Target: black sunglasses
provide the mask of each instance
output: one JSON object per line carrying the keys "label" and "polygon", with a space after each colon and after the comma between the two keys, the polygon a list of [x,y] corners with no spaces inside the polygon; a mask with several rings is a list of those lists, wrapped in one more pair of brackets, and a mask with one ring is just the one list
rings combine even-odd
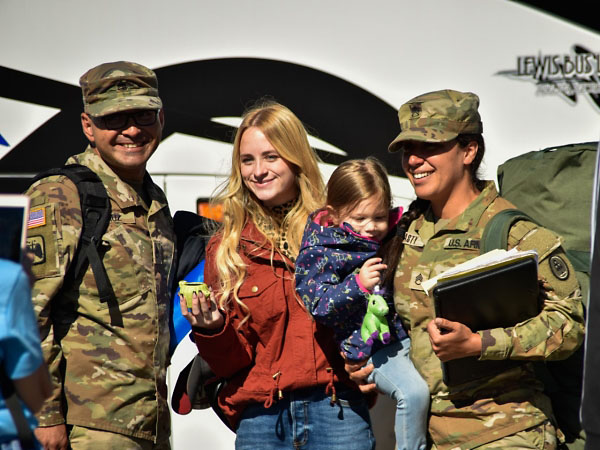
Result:
{"label": "black sunglasses", "polygon": [[130,123],[130,117],[137,126],[149,126],[155,124],[158,114],[158,110],[140,110],[135,112],[129,113],[121,112],[112,114],[102,117],[104,124],[107,129],[114,130],[123,129]]}

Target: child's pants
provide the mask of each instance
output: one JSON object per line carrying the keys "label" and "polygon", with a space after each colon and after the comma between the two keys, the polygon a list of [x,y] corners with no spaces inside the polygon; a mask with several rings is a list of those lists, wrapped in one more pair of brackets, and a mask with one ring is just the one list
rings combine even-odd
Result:
{"label": "child's pants", "polygon": [[367,380],[375,384],[379,390],[396,401],[395,433],[397,450],[424,450],[426,446],[426,440],[427,420],[430,397],[429,388],[414,366],[409,356],[410,344],[410,338],[405,338],[404,340],[392,342],[376,352],[369,361],[376,367]]}

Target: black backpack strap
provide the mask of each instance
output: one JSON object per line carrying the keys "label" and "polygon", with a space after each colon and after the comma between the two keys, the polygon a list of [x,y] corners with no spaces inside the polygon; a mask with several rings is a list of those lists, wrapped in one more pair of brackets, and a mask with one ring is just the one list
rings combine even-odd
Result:
{"label": "black backpack strap", "polygon": [[35,450],[35,440],[28,422],[23,413],[21,404],[19,400],[12,381],[6,373],[2,364],[0,364],[0,385],[6,406],[11,415],[17,431],[17,435],[23,450]]}
{"label": "black backpack strap", "polygon": [[70,269],[70,279],[76,280],[83,275],[89,264],[92,268],[101,302],[107,302],[112,326],[120,327],[124,326],[117,299],[100,256],[100,252],[102,245],[102,237],[108,227],[111,216],[111,205],[105,188],[99,177],[90,169],[85,166],[77,164],[71,164],[44,172],[36,177],[34,181],[38,179],[53,175],[63,175],[68,177],[77,187],[79,193],[82,213],[82,232],[76,253]]}
{"label": "black backpack strap", "polygon": [[482,254],[495,249],[508,249],[508,239],[509,231],[513,225],[520,220],[524,220],[536,223],[538,223],[525,213],[517,209],[507,209],[501,211],[492,217],[484,229],[481,241],[481,248],[480,253]]}

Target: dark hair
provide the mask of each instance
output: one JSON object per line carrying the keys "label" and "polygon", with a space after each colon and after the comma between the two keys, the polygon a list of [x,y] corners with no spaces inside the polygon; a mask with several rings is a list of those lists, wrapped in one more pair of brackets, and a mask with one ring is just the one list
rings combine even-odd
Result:
{"label": "dark hair", "polygon": [[403,242],[406,233],[411,223],[427,210],[431,202],[418,198],[409,205],[408,210],[403,213],[396,227],[395,233],[389,234],[387,240],[383,242],[377,254],[383,260],[382,262],[388,266],[383,275],[382,286],[393,291],[393,283],[395,272],[401,256],[404,246]]}
{"label": "dark hair", "polygon": [[457,143],[463,148],[467,146],[471,141],[475,141],[478,145],[477,153],[473,161],[470,166],[471,172],[471,176],[474,183],[478,190],[483,190],[484,186],[484,182],[480,179],[478,175],[478,171],[485,153],[485,144],[484,139],[482,134],[460,134],[456,139]]}
{"label": "dark hair", "polygon": [[[396,233],[387,240],[380,248],[378,254],[384,261],[388,268],[383,278],[383,285],[388,288],[392,286],[394,276],[403,248],[404,237],[411,223],[421,215],[428,209],[430,202],[423,199],[418,198],[410,204],[408,211],[404,212],[397,226]],[[484,186],[484,182],[478,176],[478,171],[485,153],[485,143],[482,134],[461,134],[455,139],[460,147],[466,147],[471,141],[475,141],[478,145],[478,151],[470,167],[472,180],[479,191],[483,190]]]}

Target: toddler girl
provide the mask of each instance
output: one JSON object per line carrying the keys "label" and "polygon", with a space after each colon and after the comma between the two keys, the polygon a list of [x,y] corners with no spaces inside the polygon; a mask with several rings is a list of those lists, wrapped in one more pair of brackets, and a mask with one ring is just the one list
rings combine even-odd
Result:
{"label": "toddler girl", "polygon": [[[429,398],[429,388],[414,367],[409,357],[410,340],[394,308],[392,296],[393,270],[385,270],[396,267],[399,255],[398,250],[402,240],[396,233],[396,226],[401,214],[401,208],[392,208],[391,191],[385,168],[375,157],[345,161],[333,172],[327,185],[327,206],[311,214],[306,225],[300,251],[296,261],[296,289],[311,314],[317,321],[333,328],[343,354],[350,363],[369,359],[375,368],[368,381],[376,384],[378,390],[394,399],[397,405],[395,425],[396,444],[398,449],[423,450],[426,446],[426,427]],[[388,303],[389,311],[386,318],[390,326],[390,334],[365,341],[361,338],[361,325],[366,311],[367,297],[377,289]]]}

